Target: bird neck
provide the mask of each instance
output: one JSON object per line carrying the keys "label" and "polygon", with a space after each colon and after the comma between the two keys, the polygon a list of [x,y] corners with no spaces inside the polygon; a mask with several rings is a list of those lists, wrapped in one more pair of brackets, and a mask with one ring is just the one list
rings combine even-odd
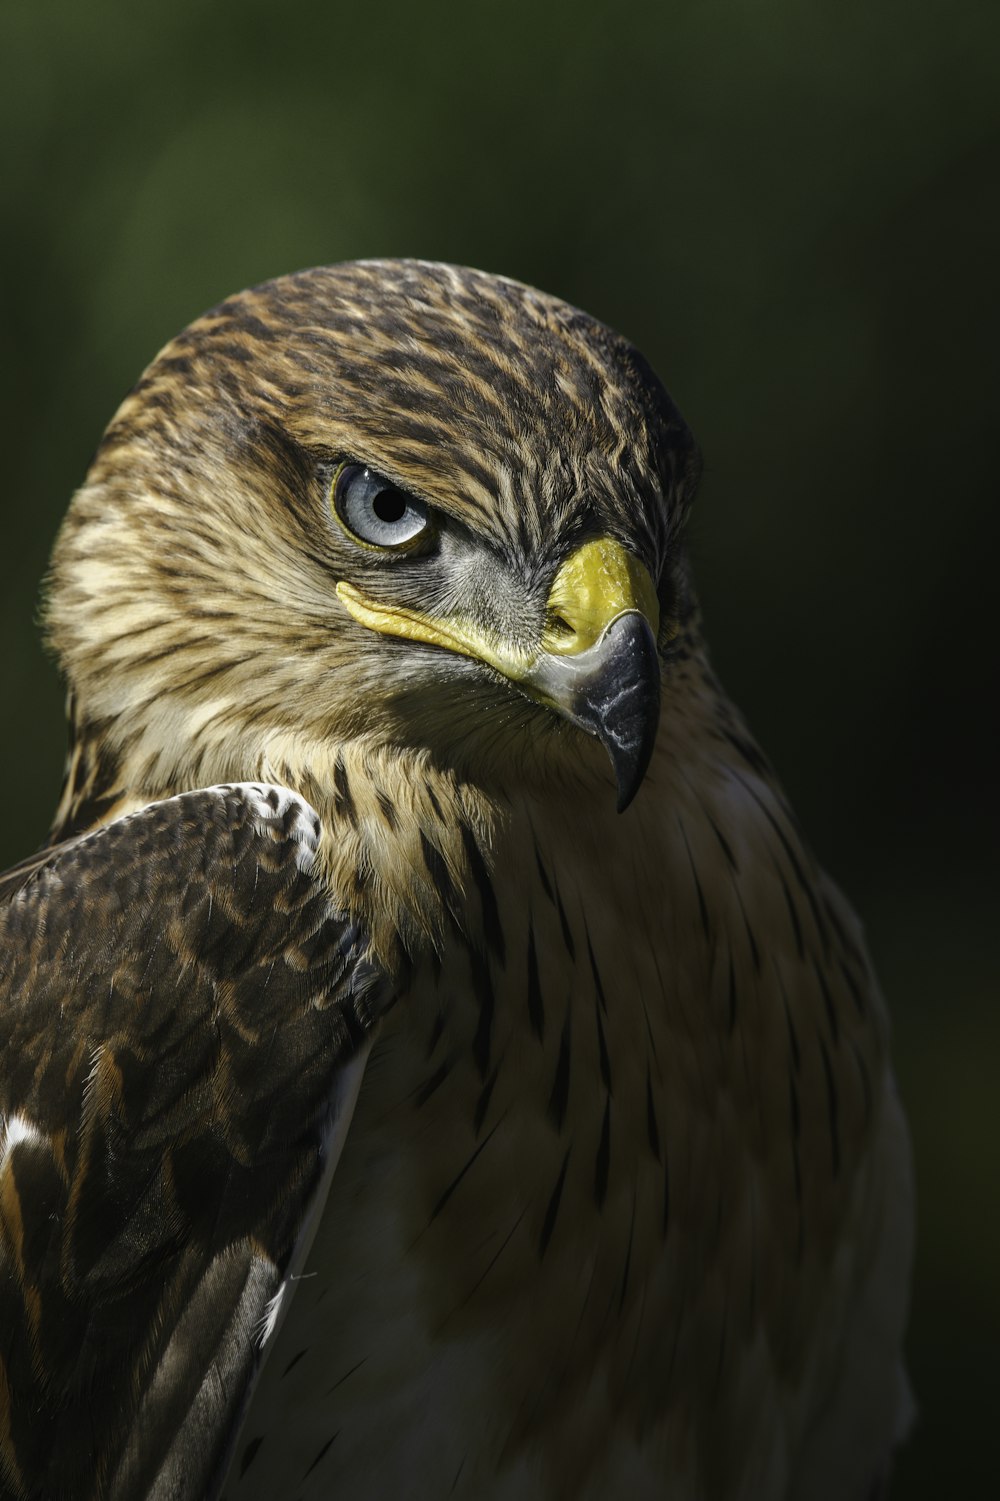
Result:
{"label": "bird neck", "polygon": [[320,867],[334,904],[363,925],[375,957],[393,973],[427,956],[441,951],[447,935],[456,928],[470,941],[478,942],[489,923],[491,850],[503,815],[498,802],[479,787],[436,765],[427,752],[360,738],[333,744],[307,744],[295,735],[270,741],[258,772],[261,778],[294,788],[316,808],[324,831],[319,850]]}
{"label": "bird neck", "polygon": [[135,805],[130,796],[121,754],[108,734],[106,724],[86,720],[79,714],[74,694],[69,692],[66,705],[69,733],[69,742],[60,797],[46,843],[53,845],[74,837],[115,817],[126,810],[125,802]]}

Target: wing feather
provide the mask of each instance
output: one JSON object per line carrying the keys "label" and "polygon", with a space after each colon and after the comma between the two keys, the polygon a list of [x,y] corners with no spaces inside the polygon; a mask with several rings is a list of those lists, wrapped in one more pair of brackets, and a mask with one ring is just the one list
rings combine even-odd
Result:
{"label": "wing feather", "polygon": [[14,1501],[134,1501],[147,1497],[199,1501],[215,1496],[256,1376],[346,1132],[375,1026],[389,999],[389,986],[366,958],[364,935],[331,905],[311,870],[320,825],[309,805],[283,788],[241,785],[198,790],[155,804],[27,863],[0,893],[0,1497]]}

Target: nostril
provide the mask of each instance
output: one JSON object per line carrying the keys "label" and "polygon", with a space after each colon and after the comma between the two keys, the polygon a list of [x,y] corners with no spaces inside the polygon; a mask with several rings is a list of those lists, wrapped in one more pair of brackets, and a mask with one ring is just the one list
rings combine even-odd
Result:
{"label": "nostril", "polygon": [[561,615],[553,611],[547,612],[546,625],[547,630],[560,636],[573,637],[576,633],[575,628]]}

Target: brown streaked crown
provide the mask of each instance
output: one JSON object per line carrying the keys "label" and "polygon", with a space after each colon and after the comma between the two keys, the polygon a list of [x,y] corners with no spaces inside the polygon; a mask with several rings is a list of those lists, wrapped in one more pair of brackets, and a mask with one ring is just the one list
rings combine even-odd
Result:
{"label": "brown streaked crown", "polygon": [[107,430],[91,478],[131,469],[135,443],[174,434],[221,444],[240,465],[262,446],[294,487],[299,466],[317,458],[348,456],[373,463],[405,486],[523,552],[545,545],[566,517],[587,501],[600,511],[602,520],[656,562],[688,496],[696,456],[690,434],[665,390],[642,356],[622,336],[565,303],[513,281],[454,266],[408,261],[369,261],[315,269],[278,279],[229,298],[174,339],[140,380]]}

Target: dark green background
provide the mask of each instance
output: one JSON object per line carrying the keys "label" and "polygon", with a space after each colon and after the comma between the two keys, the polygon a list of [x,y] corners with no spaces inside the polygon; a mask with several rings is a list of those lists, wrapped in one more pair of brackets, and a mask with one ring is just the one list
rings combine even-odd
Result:
{"label": "dark green background", "polygon": [[358,5],[7,0],[0,15],[4,314],[10,337],[2,364],[0,865],[26,853],[43,836],[59,783],[63,749],[61,694],[34,625],[40,579],[59,517],[118,401],[159,345],[205,307],[242,285],[305,265],[370,254],[438,257],[506,272],[572,300],[628,333],[652,359],[700,437],[707,463],[692,536],[716,664],[782,773],[816,847],[860,908],[894,1013],[900,1081],[913,1123],[918,1162],[920,1234],[910,1356],[923,1417],[897,1472],[898,1497],[966,1496],[992,1472],[1000,1302],[996,1072],[996,751],[984,722],[995,712],[997,318],[1000,7],[992,0],[691,0],[611,6],[590,0]]}

